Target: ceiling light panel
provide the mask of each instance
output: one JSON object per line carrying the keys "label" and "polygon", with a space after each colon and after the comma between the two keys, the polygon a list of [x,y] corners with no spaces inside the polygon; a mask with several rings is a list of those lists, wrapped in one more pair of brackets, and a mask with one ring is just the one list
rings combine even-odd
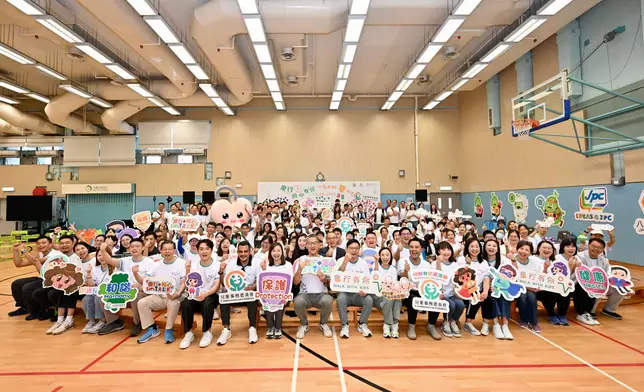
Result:
{"label": "ceiling light panel", "polygon": [[477,63],[471,67],[460,77],[465,78],[472,78],[474,77],[489,65],[485,63]]}
{"label": "ceiling light panel", "polygon": [[338,110],[340,105],[340,102],[338,101],[332,101],[329,108],[331,110]]}
{"label": "ceiling light panel", "polygon": [[337,78],[340,79],[348,79],[349,74],[351,69],[351,64],[340,64],[338,70]]}
{"label": "ceiling light panel", "polygon": [[141,85],[137,83],[131,83],[126,85],[128,86],[128,87],[142,96],[148,98],[154,97],[155,96],[151,92]]}
{"label": "ceiling light panel", "polygon": [[144,16],[145,21],[166,44],[180,43],[179,39],[174,32],[167,23],[161,16]]}
{"label": "ceiling light panel", "polygon": [[424,50],[416,62],[426,64],[428,63],[432,60],[441,49],[443,46],[442,42],[438,44],[436,43],[432,43],[430,42],[426,48]]}
{"label": "ceiling light panel", "polygon": [[24,94],[29,92],[30,91],[22,87],[9,82],[4,81],[0,81],[0,87],[2,87],[13,91],[22,94]]}
{"label": "ceiling light panel", "polygon": [[113,72],[122,78],[128,80],[133,80],[137,78],[134,75],[118,64],[110,64],[106,65],[106,67]]}
{"label": "ceiling light panel", "polygon": [[357,49],[357,45],[355,44],[348,44],[350,45],[345,45],[343,57],[343,62],[346,63],[352,63]]}
{"label": "ceiling light panel", "polygon": [[413,81],[413,79],[403,79],[399,84],[396,89],[396,91],[406,91],[410,86]]}
{"label": "ceiling light panel", "polygon": [[215,104],[216,106],[220,108],[222,107],[226,107],[227,105],[224,100],[218,97],[216,97],[211,99]]}
{"label": "ceiling light panel", "polygon": [[266,81],[270,92],[279,92],[280,90],[279,85],[277,80],[271,79],[267,79]]}
{"label": "ceiling light panel", "polygon": [[26,65],[35,64],[36,61],[27,56],[26,56],[10,47],[0,43],[0,54],[5,56],[21,64]]}
{"label": "ceiling light panel", "polygon": [[346,87],[347,83],[347,80],[345,79],[338,79],[336,83],[336,86],[334,90],[339,91],[344,91]]}
{"label": "ceiling light panel", "polygon": [[405,78],[410,79],[416,79],[425,68],[426,68],[427,64],[415,64],[411,69],[405,77]]}
{"label": "ceiling light panel", "polygon": [[450,88],[450,90],[455,91],[457,90],[464,85],[470,80],[468,79],[462,79],[455,84],[455,85]]}
{"label": "ceiling light panel", "polygon": [[370,4],[370,0],[353,0],[351,4],[350,13],[350,15],[366,15]]}
{"label": "ceiling light panel", "polygon": [[0,95],[0,101],[5,103],[14,105],[19,103],[19,101],[15,100],[5,96]]}
{"label": "ceiling light panel", "polygon": [[258,14],[259,12],[257,5],[256,0],[237,0],[240,10],[243,15],[254,14]]}
{"label": "ceiling light panel", "polygon": [[[226,107],[225,108],[221,108],[221,111],[225,113],[226,115],[230,116],[234,116],[234,113],[230,108]],[[278,110],[280,110],[279,108]],[[283,110],[282,108],[281,110]],[[282,106],[283,108],[283,105]]]}
{"label": "ceiling light panel", "polygon": [[365,21],[365,17],[350,17],[347,25],[345,33],[344,42],[358,42],[360,37],[363,26]]}
{"label": "ceiling light panel", "polygon": [[36,20],[45,27],[66,41],[70,43],[79,43],[83,42],[83,39],[69,28],[54,18],[48,15],[44,16],[36,16]]}
{"label": "ceiling light panel", "polygon": [[168,106],[166,102],[156,97],[151,97],[153,98],[148,98],[148,100],[157,106],[160,107]]}
{"label": "ceiling light panel", "polygon": [[445,91],[441,93],[436,97],[433,99],[436,101],[442,101],[447,98],[454,93],[452,92],[454,91]]}
{"label": "ceiling light panel", "polygon": [[258,42],[267,42],[266,37],[262,21],[259,15],[255,15],[257,16],[244,17],[244,21],[246,25],[250,38],[253,43]]}
{"label": "ceiling light panel", "polygon": [[258,59],[260,63],[268,63],[272,62],[271,57],[267,43],[259,43],[257,44],[253,44],[254,49]]}
{"label": "ceiling light panel", "polygon": [[41,64],[37,64],[35,67],[40,71],[45,74],[51,77],[61,81],[69,79],[66,76],[48,67]]}
{"label": "ceiling light panel", "polygon": [[198,62],[195,59],[186,48],[183,44],[179,43],[174,44],[168,44],[168,46],[173,52],[180,60],[184,64],[193,64]]}
{"label": "ceiling light panel", "polygon": [[552,0],[539,10],[536,14],[543,16],[549,16],[554,15],[573,1],[571,0]]}
{"label": "ceiling light panel", "polygon": [[479,61],[483,62],[488,63],[492,61],[508,50],[511,46],[511,44],[502,42],[496,46],[489,52]]}
{"label": "ceiling light panel", "polygon": [[447,19],[439,29],[431,41],[434,42],[443,43],[449,41],[449,40],[463,23],[465,21],[465,17],[459,16],[452,16],[447,18]]}
{"label": "ceiling light panel", "polygon": [[265,79],[276,79],[276,75],[272,64],[260,64],[260,66],[264,75]]}
{"label": "ceiling light panel", "polygon": [[534,16],[529,18],[516,29],[505,38],[505,42],[519,42],[543,24],[548,19],[541,17],[536,17]]}
{"label": "ceiling light panel", "polygon": [[106,64],[113,63],[113,60],[102,53],[97,49],[91,45],[86,43],[81,44],[75,46],[95,60],[102,64]]}
{"label": "ceiling light panel", "polygon": [[163,110],[172,115],[179,116],[177,115],[181,115],[181,114],[178,110],[173,107],[169,106],[165,107],[162,107]]}
{"label": "ceiling light panel", "polygon": [[45,96],[35,93],[31,92],[31,93],[24,94],[31,98],[47,104],[51,102],[51,99]]}
{"label": "ceiling light panel", "polygon": [[199,80],[206,80],[210,78],[208,76],[199,64],[189,64],[191,65],[187,65],[187,67],[194,76]]}
{"label": "ceiling light panel", "polygon": [[283,98],[280,92],[271,92],[271,95],[274,101],[277,102],[282,102],[283,100]]}
{"label": "ceiling light panel", "polygon": [[440,101],[430,101],[424,108],[423,106],[423,110],[430,110],[434,108],[435,107],[440,104]]}
{"label": "ceiling light panel", "polygon": [[100,98],[96,97],[92,97],[89,101],[105,109],[112,108],[113,106],[112,104]]}
{"label": "ceiling light panel", "polygon": [[152,16],[157,15],[156,9],[152,5],[148,0],[126,0],[135,10],[139,15],[144,16]]}
{"label": "ceiling light panel", "polygon": [[458,5],[454,8],[453,15],[465,16],[469,16],[474,10],[480,4],[482,0],[461,0]]}
{"label": "ceiling light panel", "polygon": [[209,97],[219,97],[218,93],[212,84],[206,83],[201,83],[203,84],[199,84],[200,89]]}
{"label": "ceiling light panel", "polygon": [[60,88],[86,99],[92,98],[92,95],[81,89],[69,84],[65,84],[67,85],[59,85]]}
{"label": "ceiling light panel", "polygon": [[341,101],[343,93],[342,91],[334,91],[332,95],[332,101]]}
{"label": "ceiling light panel", "polygon": [[6,0],[11,4],[27,15],[34,16],[45,15],[46,13],[42,8],[30,0]]}

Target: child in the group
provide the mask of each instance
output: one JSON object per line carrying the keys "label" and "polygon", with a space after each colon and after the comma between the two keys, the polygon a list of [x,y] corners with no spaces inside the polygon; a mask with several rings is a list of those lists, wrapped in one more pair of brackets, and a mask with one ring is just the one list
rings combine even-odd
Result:
{"label": "child in the group", "polygon": [[[263,261],[260,266],[263,271],[279,272],[291,275],[293,274],[293,265],[285,259],[285,254],[283,246],[279,242],[271,245],[267,256],[267,260]],[[267,326],[266,339],[282,339],[282,324],[284,309],[281,309],[276,311],[265,311]]]}
{"label": "child in the group", "polygon": [[[577,266],[581,265],[581,262],[577,256],[577,248],[576,241],[569,237],[565,237],[560,244],[560,254],[555,257],[551,255],[544,265],[545,273],[552,266],[553,273],[560,274],[570,277],[574,272]],[[549,322],[554,325],[570,326],[566,315],[570,305],[571,292],[564,296],[551,292],[541,291],[538,295],[538,299],[542,302],[544,307],[548,313]],[[552,250],[554,254],[554,247],[550,242],[542,241],[537,252],[541,258],[546,257]],[[553,308],[557,305],[557,311]]]}
{"label": "child in the group", "polygon": [[[464,247],[463,256],[459,257],[456,263],[460,266],[467,265],[475,271],[475,276],[480,294],[480,302],[474,304],[470,301],[463,300],[466,306],[466,320],[464,325],[464,329],[473,335],[477,336],[481,335],[486,336],[489,334],[489,322],[495,318],[494,304],[493,299],[489,294],[490,288],[490,280],[488,275],[489,269],[489,265],[487,261],[483,259],[480,243],[476,237],[472,237],[465,242]],[[472,323],[481,307],[483,322],[480,332]]]}
{"label": "child in the group", "polygon": [[[371,337],[372,334],[368,327],[368,319],[373,306],[373,298],[366,293],[362,291],[358,293],[352,292],[339,292],[337,298],[338,312],[341,320],[342,326],[340,334],[341,338],[349,338],[349,331],[347,306],[353,305],[362,307],[359,321],[358,330],[364,337]],[[346,246],[347,253],[346,256],[338,260],[338,272],[347,272],[364,275],[370,275],[369,266],[367,262],[359,256],[361,246],[358,240],[354,239],[348,239]]]}
{"label": "child in the group", "polygon": [[198,241],[195,247],[198,250],[199,260],[190,262],[185,266],[190,271],[187,275],[186,280],[186,284],[188,296],[181,301],[182,321],[185,335],[179,346],[180,349],[187,349],[193,341],[195,336],[192,330],[193,322],[195,313],[201,313],[203,317],[202,328],[203,335],[198,347],[204,348],[209,346],[214,338],[211,330],[214,311],[218,304],[218,298],[217,291],[220,285],[220,266],[219,262],[213,260],[212,254],[214,246],[212,240],[204,239]]}
{"label": "child in the group", "polygon": [[[537,289],[530,288],[526,288],[526,293],[521,294],[517,299],[517,304],[519,311],[521,328],[529,328],[537,333],[543,332],[538,324],[537,313]],[[541,273],[543,270],[543,262],[535,256],[532,256],[533,250],[533,246],[532,241],[522,240],[517,243],[517,252],[514,265],[515,265],[520,275],[522,272],[531,273]]]}
{"label": "child in the group", "polygon": [[449,313],[444,316],[444,321],[442,327],[442,333],[447,337],[454,337],[459,338],[462,336],[458,322],[464,310],[465,306],[463,300],[456,296],[454,290],[454,283],[452,277],[459,266],[454,257],[454,252],[452,246],[449,242],[443,241],[438,244],[437,249],[436,265],[437,269],[451,276],[447,284],[443,285],[441,298],[449,302]]}
{"label": "child in the group", "polygon": [[[383,331],[383,337],[388,338],[393,338],[397,339],[399,336],[399,327],[398,325],[402,304],[401,300],[388,299],[383,296],[378,296],[371,294],[374,306],[382,312],[384,316]],[[390,281],[395,283],[398,279],[398,274],[395,267],[392,266],[393,256],[390,248],[380,248],[378,255],[378,262],[374,265],[373,275],[377,274],[382,282]]]}
{"label": "child in the group", "polygon": [[[104,307],[100,297],[98,295],[86,294],[82,301],[82,307],[88,321],[85,327],[83,328],[82,333],[97,334],[100,329],[105,325]],[[86,279],[86,286],[95,287],[108,280],[110,275],[114,272],[114,267],[107,263],[101,252],[96,252],[96,261],[91,269],[88,271]],[[106,250],[111,255],[112,249],[108,247]]]}
{"label": "child in the group", "polygon": [[[493,335],[498,339],[513,340],[513,336],[510,331],[509,327],[509,323],[512,301],[508,301],[502,295],[498,298],[494,298],[490,295],[493,299],[495,316],[493,319]],[[499,245],[496,239],[490,239],[485,242],[482,254],[483,259],[487,261],[490,267],[494,267],[498,271],[500,270],[501,266],[511,264],[510,260],[500,254]],[[492,280],[492,276],[490,275],[488,269],[488,275],[485,279],[489,280],[488,285]]]}

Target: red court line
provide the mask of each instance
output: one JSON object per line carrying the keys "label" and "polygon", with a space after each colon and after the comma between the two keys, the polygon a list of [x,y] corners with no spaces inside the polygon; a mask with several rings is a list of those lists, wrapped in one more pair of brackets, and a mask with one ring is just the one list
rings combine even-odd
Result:
{"label": "red court line", "polygon": [[[292,372],[292,367],[277,367],[273,368],[239,368],[185,369],[136,369],[85,371],[56,371],[34,372],[1,372],[0,377],[5,376],[40,376],[63,375],[105,375],[128,374],[164,374],[209,373],[245,373],[282,372]],[[587,365],[582,363],[555,363],[553,364],[491,364],[469,365],[397,365],[387,366],[348,366],[343,368],[347,370],[433,370],[468,369],[538,369],[561,368],[587,368]],[[598,363],[593,365],[597,367],[644,367],[644,362],[637,363]],[[325,367],[300,367],[297,371],[338,371],[335,367],[327,366]]]}
{"label": "red court line", "polygon": [[57,387],[50,392],[57,392],[61,390],[62,390],[63,386],[59,386]]}
{"label": "red court line", "polygon": [[583,328],[607,339],[622,346],[638,353],[644,355],[644,351],[642,351],[618,340],[611,337],[586,326],[580,323],[573,320],[568,321]]}

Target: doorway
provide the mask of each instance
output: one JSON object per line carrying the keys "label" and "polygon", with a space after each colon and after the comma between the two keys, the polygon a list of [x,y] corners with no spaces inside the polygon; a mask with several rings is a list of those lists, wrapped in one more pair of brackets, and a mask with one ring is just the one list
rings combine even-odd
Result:
{"label": "doorway", "polygon": [[450,212],[452,212],[457,209],[461,210],[461,202],[460,204],[461,194],[459,193],[430,193],[430,206],[425,207],[429,211],[432,203],[436,205],[440,213],[445,216]]}

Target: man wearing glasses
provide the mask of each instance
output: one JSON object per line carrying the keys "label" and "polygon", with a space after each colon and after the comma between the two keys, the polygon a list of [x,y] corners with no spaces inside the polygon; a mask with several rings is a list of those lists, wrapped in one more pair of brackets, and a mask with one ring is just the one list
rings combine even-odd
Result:
{"label": "man wearing glasses", "polygon": [[[337,297],[338,311],[342,325],[340,336],[343,338],[349,338],[348,312],[347,307],[351,305],[362,307],[359,321],[358,332],[365,337],[371,337],[372,334],[368,327],[368,319],[372,309],[373,304],[373,300],[371,296],[361,290],[359,293],[355,293],[339,292]],[[339,271],[365,275],[370,275],[368,263],[363,259],[359,257],[361,247],[359,241],[351,238],[347,243],[347,255],[343,258],[339,260]]]}

